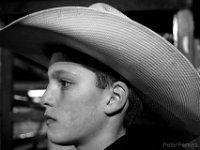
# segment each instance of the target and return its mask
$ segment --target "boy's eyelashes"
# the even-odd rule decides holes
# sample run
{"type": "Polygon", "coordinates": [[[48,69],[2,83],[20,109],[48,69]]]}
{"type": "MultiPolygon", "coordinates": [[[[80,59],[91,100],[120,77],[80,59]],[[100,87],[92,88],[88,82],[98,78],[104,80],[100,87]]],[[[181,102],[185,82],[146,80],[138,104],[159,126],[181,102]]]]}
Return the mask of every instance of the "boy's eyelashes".
{"type": "Polygon", "coordinates": [[[60,83],[62,87],[67,87],[71,85],[72,83],[71,82],[66,80],[60,79],[59,82],[60,83]]]}

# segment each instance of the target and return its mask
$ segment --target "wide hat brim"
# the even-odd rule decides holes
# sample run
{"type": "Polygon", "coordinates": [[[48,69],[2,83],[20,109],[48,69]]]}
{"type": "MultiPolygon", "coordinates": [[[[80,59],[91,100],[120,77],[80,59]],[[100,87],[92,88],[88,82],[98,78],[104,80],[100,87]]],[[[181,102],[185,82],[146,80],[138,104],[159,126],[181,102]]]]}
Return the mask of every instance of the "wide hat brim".
{"type": "Polygon", "coordinates": [[[154,32],[142,25],[123,16],[107,11],[101,11],[93,8],[83,7],[60,7],[42,11],[23,17],[7,26],[0,31],[0,46],[10,49],[25,56],[48,68],[49,59],[45,56],[44,49],[46,45],[53,43],[66,45],[86,54],[91,56],[100,61],[117,72],[122,76],[139,91],[143,103],[162,120],[169,126],[176,129],[196,136],[200,136],[200,78],[196,70],[190,62],[171,44],[154,32]]]}

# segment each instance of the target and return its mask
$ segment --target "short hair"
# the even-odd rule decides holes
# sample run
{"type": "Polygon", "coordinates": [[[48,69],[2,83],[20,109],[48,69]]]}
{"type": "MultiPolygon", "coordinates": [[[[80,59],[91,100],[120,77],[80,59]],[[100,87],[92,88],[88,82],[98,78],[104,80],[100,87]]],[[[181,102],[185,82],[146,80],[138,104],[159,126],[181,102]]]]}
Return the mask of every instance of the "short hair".
{"type": "Polygon", "coordinates": [[[111,86],[117,81],[121,81],[125,83],[127,85],[128,89],[128,97],[129,105],[125,113],[125,117],[123,123],[124,127],[127,129],[131,127],[136,119],[140,116],[141,113],[143,108],[142,105],[141,101],[139,97],[131,85],[127,83],[124,79],[118,76],[116,78],[114,75],[110,75],[110,73],[107,73],[101,70],[94,68],[90,66],[87,66],[83,65],[87,68],[95,73],[97,78],[96,86],[101,89],[103,89],[107,88],[111,86]]]}
{"type": "Polygon", "coordinates": [[[69,47],[62,45],[54,44],[50,44],[45,47],[44,51],[46,55],[50,58],[55,52],[61,52],[66,59],[66,60],[74,62],[80,64],[95,73],[97,78],[96,86],[99,88],[103,89],[107,88],[111,86],[117,81],[121,81],[125,83],[128,87],[128,97],[129,105],[126,111],[126,112],[123,124],[126,129],[130,128],[131,126],[137,118],[141,113],[143,108],[142,103],[138,95],[134,89],[132,85],[129,84],[129,82],[115,71],[110,68],[106,65],[97,60],[92,57],[78,51],[70,47],[69,47]]]}

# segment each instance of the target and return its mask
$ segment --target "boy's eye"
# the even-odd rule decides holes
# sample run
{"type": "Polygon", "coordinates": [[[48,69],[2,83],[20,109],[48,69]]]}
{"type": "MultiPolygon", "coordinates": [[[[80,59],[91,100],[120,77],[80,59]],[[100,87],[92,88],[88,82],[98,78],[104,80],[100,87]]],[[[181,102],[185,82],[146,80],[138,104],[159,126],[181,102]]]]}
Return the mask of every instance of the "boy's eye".
{"type": "Polygon", "coordinates": [[[62,87],[67,87],[72,84],[71,83],[71,82],[63,80],[60,80],[60,83],[62,87]]]}

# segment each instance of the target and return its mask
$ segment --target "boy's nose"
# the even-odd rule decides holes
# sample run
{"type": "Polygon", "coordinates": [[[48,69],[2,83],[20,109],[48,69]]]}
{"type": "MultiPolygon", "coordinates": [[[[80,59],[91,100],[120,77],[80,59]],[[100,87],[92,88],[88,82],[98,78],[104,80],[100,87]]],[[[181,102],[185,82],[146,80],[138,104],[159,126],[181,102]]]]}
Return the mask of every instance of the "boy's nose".
{"type": "Polygon", "coordinates": [[[47,88],[41,99],[41,105],[45,107],[49,107],[48,106],[52,107],[54,105],[53,94],[51,93],[53,93],[48,86],[47,88]]]}

